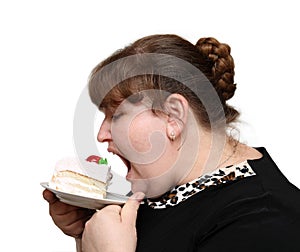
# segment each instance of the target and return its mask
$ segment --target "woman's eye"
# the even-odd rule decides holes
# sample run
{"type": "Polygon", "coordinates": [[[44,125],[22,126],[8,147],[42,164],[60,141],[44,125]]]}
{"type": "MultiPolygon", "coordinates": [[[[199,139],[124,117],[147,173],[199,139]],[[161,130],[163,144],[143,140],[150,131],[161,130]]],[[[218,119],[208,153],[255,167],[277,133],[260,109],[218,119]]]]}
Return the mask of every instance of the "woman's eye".
{"type": "Polygon", "coordinates": [[[115,121],[121,117],[122,115],[122,113],[116,113],[118,114],[113,114],[112,116],[112,120],[115,121]]]}

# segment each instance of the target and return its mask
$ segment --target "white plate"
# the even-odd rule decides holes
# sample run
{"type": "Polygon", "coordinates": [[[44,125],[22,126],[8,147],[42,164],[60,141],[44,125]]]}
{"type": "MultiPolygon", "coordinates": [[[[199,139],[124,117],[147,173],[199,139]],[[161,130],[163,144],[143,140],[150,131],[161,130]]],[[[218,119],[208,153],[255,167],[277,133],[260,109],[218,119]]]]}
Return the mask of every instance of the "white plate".
{"type": "Polygon", "coordinates": [[[47,189],[55,194],[59,200],[65,203],[76,206],[91,209],[100,209],[107,205],[115,204],[116,205],[122,205],[127,201],[128,197],[118,194],[116,194],[108,191],[105,199],[99,199],[82,196],[59,191],[49,187],[49,183],[47,182],[43,182],[42,181],[41,186],[47,189]]]}

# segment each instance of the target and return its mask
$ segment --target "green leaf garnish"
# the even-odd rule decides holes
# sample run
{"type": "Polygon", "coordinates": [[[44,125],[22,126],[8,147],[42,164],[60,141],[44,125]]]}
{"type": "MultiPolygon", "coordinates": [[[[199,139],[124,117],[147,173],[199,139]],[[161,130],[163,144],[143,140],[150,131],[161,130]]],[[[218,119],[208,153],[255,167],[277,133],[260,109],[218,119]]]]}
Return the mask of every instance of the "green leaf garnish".
{"type": "Polygon", "coordinates": [[[107,166],[108,163],[107,158],[102,159],[104,158],[102,158],[99,160],[99,164],[106,164],[107,166]]]}

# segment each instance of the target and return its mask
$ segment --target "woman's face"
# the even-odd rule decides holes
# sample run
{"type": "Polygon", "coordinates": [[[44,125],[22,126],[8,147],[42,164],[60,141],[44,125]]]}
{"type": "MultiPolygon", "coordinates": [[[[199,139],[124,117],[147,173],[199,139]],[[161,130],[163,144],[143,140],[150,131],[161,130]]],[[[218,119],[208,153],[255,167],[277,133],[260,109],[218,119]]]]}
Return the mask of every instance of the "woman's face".
{"type": "Polygon", "coordinates": [[[170,140],[167,135],[167,115],[163,113],[153,113],[150,105],[143,101],[133,104],[125,99],[115,111],[105,110],[105,118],[100,128],[98,135],[98,141],[108,143],[108,151],[118,155],[124,162],[128,168],[126,179],[132,183],[132,191],[147,191],[151,180],[159,177],[170,169],[176,160],[177,151],[173,148],[170,140]]]}

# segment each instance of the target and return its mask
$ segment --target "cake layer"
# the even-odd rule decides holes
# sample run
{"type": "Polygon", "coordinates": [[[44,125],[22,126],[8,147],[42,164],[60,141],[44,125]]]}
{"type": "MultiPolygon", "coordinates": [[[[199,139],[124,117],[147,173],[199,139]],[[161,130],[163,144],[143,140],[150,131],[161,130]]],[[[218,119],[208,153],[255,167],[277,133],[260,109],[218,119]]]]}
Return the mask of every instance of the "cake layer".
{"type": "Polygon", "coordinates": [[[79,195],[92,198],[97,198],[102,199],[106,197],[106,192],[108,184],[112,177],[111,170],[110,166],[106,164],[99,164],[91,162],[84,160],[79,161],[78,159],[74,158],[66,158],[57,162],[54,173],[50,182],[49,181],[49,186],[54,189],[68,193],[79,195]]]}
{"type": "Polygon", "coordinates": [[[98,198],[105,198],[106,194],[106,183],[102,182],[78,173],[70,171],[61,171],[56,173],[56,175],[52,177],[52,179],[48,185],[52,188],[69,193],[75,194],[87,197],[98,198]]]}
{"type": "Polygon", "coordinates": [[[89,162],[85,160],[80,160],[76,158],[65,158],[60,160],[56,163],[55,168],[54,174],[61,171],[65,171],[67,170],[75,172],[95,179],[101,181],[106,182],[111,180],[111,169],[110,165],[104,164],[97,164],[93,162],[89,162]]]}

